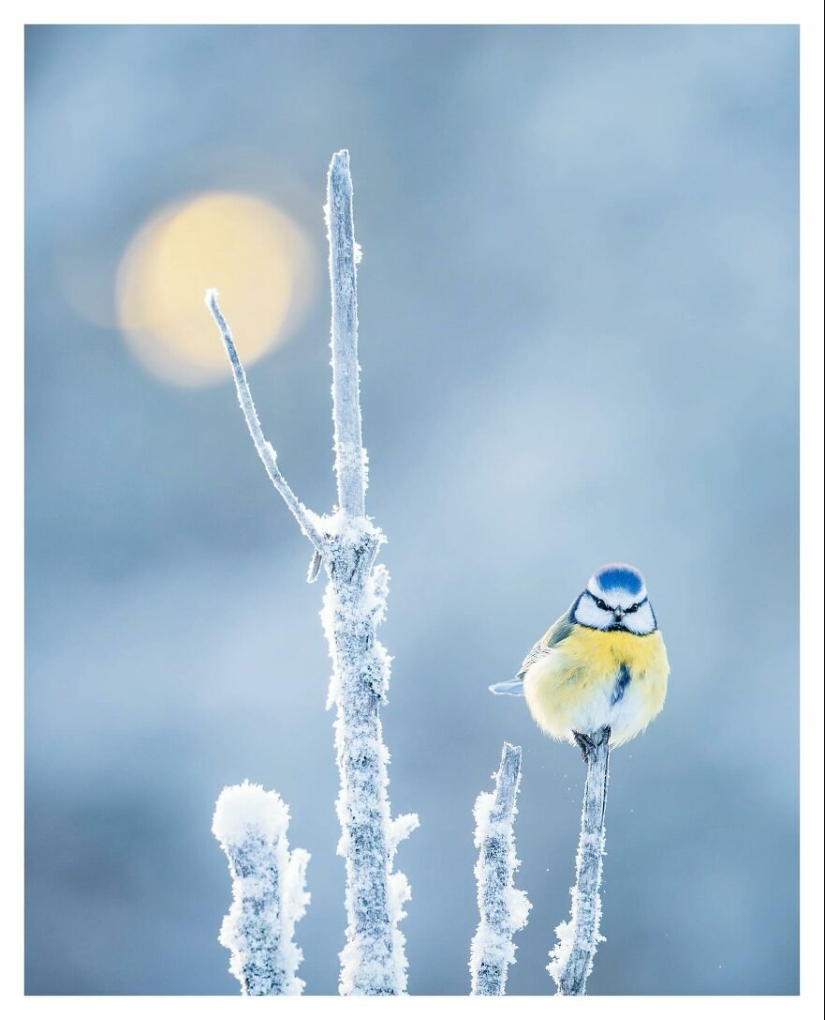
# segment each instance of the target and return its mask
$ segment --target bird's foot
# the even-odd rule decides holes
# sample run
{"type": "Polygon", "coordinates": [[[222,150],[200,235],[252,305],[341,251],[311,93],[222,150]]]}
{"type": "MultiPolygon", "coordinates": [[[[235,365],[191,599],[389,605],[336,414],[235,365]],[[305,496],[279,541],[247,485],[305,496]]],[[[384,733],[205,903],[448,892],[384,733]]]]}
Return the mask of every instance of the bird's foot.
{"type": "Polygon", "coordinates": [[[611,726],[604,726],[592,734],[585,734],[573,731],[574,740],[582,753],[583,760],[587,763],[589,760],[590,754],[595,748],[603,745],[609,742],[611,731],[611,726]]]}
{"type": "Polygon", "coordinates": [[[573,737],[582,754],[582,757],[585,763],[588,763],[590,751],[596,746],[589,735],[573,731],[573,737]]]}

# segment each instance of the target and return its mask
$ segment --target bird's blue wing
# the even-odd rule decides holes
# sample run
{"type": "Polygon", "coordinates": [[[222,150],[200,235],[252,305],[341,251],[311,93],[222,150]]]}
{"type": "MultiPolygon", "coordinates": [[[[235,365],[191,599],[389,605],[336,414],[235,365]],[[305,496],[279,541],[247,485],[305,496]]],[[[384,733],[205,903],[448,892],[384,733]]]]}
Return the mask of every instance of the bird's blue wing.
{"type": "Polygon", "coordinates": [[[517,674],[517,679],[523,679],[535,662],[547,655],[550,650],[563,642],[573,630],[573,624],[569,622],[568,614],[557,620],[544,636],[531,648],[524,660],[517,674]]]}
{"type": "Polygon", "coordinates": [[[510,680],[490,685],[488,689],[494,694],[499,695],[524,696],[523,683],[523,678],[517,678],[510,680]]]}
{"type": "Polygon", "coordinates": [[[560,644],[572,633],[573,626],[568,613],[558,619],[544,636],[529,651],[514,679],[490,685],[488,689],[496,695],[524,696],[524,677],[532,665],[546,654],[554,647],[560,644]]]}
{"type": "Polygon", "coordinates": [[[566,640],[574,630],[575,625],[571,618],[571,614],[569,610],[555,622],[539,643],[545,651],[557,646],[566,640]]]}

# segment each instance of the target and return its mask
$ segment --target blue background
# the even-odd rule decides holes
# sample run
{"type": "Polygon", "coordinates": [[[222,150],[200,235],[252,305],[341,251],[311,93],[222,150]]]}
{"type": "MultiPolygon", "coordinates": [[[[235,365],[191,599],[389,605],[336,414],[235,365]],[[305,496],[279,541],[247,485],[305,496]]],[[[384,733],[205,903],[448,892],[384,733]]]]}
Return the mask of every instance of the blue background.
{"type": "MultiPolygon", "coordinates": [[[[309,849],[309,911],[296,929],[309,993],[334,994],[345,925],[331,715],[323,710],[330,665],[318,618],[322,588],[303,583],[310,549],[268,482],[244,428],[231,383],[181,390],[147,375],[110,325],[94,325],[73,310],[59,284],[60,258],[88,259],[110,281],[129,237],[159,205],[207,189],[234,189],[274,201],[311,236],[319,285],[310,312],[289,341],[249,371],[265,429],[296,492],[318,512],[333,505],[324,225],[325,170],[334,149],[350,148],[356,190],[364,428],[372,469],[367,508],[390,538],[382,556],[393,578],[383,640],[395,658],[385,724],[394,811],[418,811],[422,826],[398,851],[414,892],[405,924],[412,994],[467,994],[469,944],[476,922],[471,809],[509,739],[525,748],[517,831],[521,886],[534,904],[507,987],[512,994],[551,994],[545,967],[555,925],[567,916],[584,771],[576,750],[543,739],[520,700],[490,697],[487,684],[510,677],[526,651],[604,561],[629,560],[645,574],[674,668],[666,709],[646,734],[614,754],[608,806],[603,931],[590,994],[786,994],[798,992],[798,35],[793,27],[64,27],[27,29],[26,561],[26,991],[31,994],[238,993],[216,934],[230,898],[228,871],[209,824],[219,789],[247,777],[279,791],[292,808],[291,843],[309,849]]],[[[204,344],[219,342],[204,310],[204,344]]]]}

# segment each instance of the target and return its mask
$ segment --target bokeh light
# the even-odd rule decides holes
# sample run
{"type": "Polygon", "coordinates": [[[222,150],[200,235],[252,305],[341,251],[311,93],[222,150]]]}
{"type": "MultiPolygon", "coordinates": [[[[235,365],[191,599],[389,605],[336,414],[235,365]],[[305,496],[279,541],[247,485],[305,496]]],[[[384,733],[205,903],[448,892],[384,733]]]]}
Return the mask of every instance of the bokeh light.
{"type": "Polygon", "coordinates": [[[118,269],[116,282],[118,319],[129,347],[146,368],[169,383],[185,386],[206,385],[226,376],[226,356],[216,336],[203,300],[207,287],[217,288],[241,356],[248,366],[284,339],[306,310],[311,289],[312,263],[310,247],[300,228],[282,212],[261,198],[228,192],[209,192],[162,210],[138,231],[128,246],[118,269]]]}

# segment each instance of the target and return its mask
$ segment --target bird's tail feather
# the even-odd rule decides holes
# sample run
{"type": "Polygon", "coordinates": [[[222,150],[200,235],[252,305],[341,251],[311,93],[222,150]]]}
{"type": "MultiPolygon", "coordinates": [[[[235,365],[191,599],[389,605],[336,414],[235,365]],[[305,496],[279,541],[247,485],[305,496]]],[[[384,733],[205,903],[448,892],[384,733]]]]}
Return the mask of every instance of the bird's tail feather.
{"type": "Polygon", "coordinates": [[[523,678],[514,678],[514,679],[490,685],[488,689],[494,694],[499,695],[524,696],[523,678]]]}

